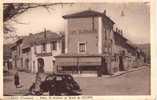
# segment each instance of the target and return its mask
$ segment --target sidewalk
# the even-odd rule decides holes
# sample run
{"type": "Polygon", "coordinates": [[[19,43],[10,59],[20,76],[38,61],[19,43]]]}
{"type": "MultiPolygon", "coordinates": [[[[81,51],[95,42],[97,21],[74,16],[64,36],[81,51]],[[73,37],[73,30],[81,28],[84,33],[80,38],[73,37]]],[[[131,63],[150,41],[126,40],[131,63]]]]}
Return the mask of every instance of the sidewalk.
{"type": "MultiPolygon", "coordinates": [[[[140,66],[142,67],[132,68],[131,69],[124,71],[119,71],[115,73],[112,75],[104,75],[101,77],[106,78],[107,78],[119,76],[127,73],[140,70],[146,67],[149,67],[147,66],[140,66]]],[[[97,74],[72,74],[73,77],[97,77],[97,74]]]]}
{"type": "Polygon", "coordinates": [[[149,66],[140,66],[142,67],[132,68],[126,71],[119,71],[110,76],[110,77],[114,77],[118,76],[131,72],[137,71],[145,68],[149,66]]]}

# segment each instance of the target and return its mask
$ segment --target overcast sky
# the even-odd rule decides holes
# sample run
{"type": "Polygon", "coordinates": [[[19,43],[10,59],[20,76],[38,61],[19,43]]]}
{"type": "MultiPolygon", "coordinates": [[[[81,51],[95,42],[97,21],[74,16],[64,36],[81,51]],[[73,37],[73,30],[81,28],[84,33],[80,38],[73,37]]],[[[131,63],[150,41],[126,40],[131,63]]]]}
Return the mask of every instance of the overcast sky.
{"type": "Polygon", "coordinates": [[[38,8],[29,10],[25,13],[21,15],[17,18],[19,22],[26,23],[24,24],[14,24],[14,27],[18,30],[16,31],[18,35],[27,35],[30,33],[35,33],[43,31],[45,27],[48,30],[54,31],[55,32],[64,31],[65,23],[64,25],[64,20],[62,17],[63,15],[81,11],[90,9],[93,10],[101,12],[103,12],[105,8],[107,16],[109,16],[116,24],[119,28],[124,30],[124,36],[134,43],[150,43],[150,10],[148,4],[147,5],[143,3],[133,3],[125,4],[105,3],[89,3],[83,4],[77,4],[69,5],[65,5],[64,4],[63,9],[60,5],[51,7],[48,12],[46,9],[42,8],[38,8]],[[124,16],[121,16],[121,12],[123,11],[124,12],[124,16]]]}

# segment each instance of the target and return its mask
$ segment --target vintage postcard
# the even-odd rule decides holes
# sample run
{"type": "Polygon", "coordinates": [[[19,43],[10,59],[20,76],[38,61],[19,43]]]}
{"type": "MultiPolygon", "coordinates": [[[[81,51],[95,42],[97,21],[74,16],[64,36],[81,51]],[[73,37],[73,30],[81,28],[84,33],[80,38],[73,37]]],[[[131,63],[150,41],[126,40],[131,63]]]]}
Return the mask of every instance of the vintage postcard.
{"type": "MultiPolygon", "coordinates": [[[[122,100],[123,96],[145,96],[140,100],[151,100],[155,99],[155,95],[152,95],[152,84],[154,77],[152,78],[152,63],[151,50],[152,42],[151,38],[153,25],[151,20],[152,10],[152,1],[140,2],[97,2],[74,2],[47,2],[43,3],[35,2],[27,3],[29,2],[11,2],[9,3],[5,2],[2,4],[3,14],[3,48],[3,71],[3,96],[8,97],[13,97],[9,100],[16,99],[16,96],[27,97],[37,96],[37,98],[43,96],[53,96],[56,100],[55,96],[63,96],[69,98],[66,96],[73,96],[73,99],[78,99],[82,98],[90,100],[92,99],[96,100],[98,96],[122,96],[120,99],[122,100]]],[[[129,100],[135,100],[133,98],[129,100]]],[[[113,98],[112,100],[117,98],[113,98]]]]}

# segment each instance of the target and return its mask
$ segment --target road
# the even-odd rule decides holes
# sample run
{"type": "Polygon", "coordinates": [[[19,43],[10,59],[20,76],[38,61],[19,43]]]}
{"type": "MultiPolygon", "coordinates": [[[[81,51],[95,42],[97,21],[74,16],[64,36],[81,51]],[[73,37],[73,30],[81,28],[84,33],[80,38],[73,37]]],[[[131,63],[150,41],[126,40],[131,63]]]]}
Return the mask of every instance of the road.
{"type": "MultiPolygon", "coordinates": [[[[143,67],[142,69],[126,73],[119,76],[109,77],[104,77],[100,78],[94,77],[75,77],[75,79],[79,84],[82,90],[82,94],[85,95],[149,95],[150,93],[150,68],[148,67],[143,67]]],[[[28,89],[34,80],[35,74],[23,72],[20,72],[20,76],[21,82],[23,85],[23,87],[21,88],[15,88],[13,79],[13,75],[4,76],[4,95],[19,95],[17,96],[23,95],[27,93],[28,89]]]]}
{"type": "Polygon", "coordinates": [[[78,81],[80,85],[83,90],[83,94],[86,95],[149,95],[150,93],[150,69],[148,67],[143,69],[131,72],[115,77],[101,78],[100,79],[91,77],[85,78],[78,78],[77,81],[78,81]]]}

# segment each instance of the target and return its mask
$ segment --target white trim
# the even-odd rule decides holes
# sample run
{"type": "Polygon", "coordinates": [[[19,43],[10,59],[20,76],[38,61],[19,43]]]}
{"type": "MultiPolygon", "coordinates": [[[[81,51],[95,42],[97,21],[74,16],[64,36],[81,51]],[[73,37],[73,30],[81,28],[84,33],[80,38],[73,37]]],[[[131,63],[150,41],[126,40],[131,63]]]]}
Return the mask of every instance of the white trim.
{"type": "Polygon", "coordinates": [[[77,46],[78,52],[80,54],[85,54],[87,51],[87,44],[84,40],[84,42],[80,42],[79,40],[78,44],[78,48],[77,46]],[[85,45],[85,52],[80,52],[80,43],[84,43],[85,45]]]}
{"type": "Polygon", "coordinates": [[[99,17],[98,20],[98,53],[101,54],[102,54],[102,17],[99,17]]]}

